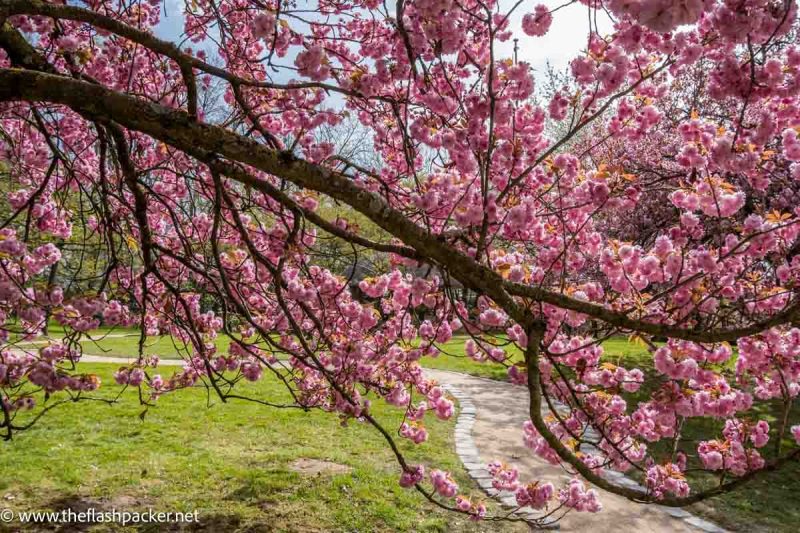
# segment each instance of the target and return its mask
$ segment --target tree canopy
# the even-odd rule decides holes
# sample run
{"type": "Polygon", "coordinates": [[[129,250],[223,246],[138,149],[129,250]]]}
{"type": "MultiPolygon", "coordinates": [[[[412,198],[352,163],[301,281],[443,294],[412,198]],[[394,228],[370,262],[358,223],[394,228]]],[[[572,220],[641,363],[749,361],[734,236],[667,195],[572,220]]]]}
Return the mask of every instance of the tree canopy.
{"type": "Polygon", "coordinates": [[[1,431],[8,439],[62,401],[89,398],[101,383],[79,369],[81,335],[101,325],[139,326],[142,347],[147,336],[168,334],[187,343],[184,368],[168,377],[155,373],[156,360],[144,356],[116,373],[117,382],[139,389],[143,404],[201,383],[223,400],[250,400],[269,406],[320,409],[376,426],[397,456],[400,485],[414,487],[436,504],[483,519],[485,507],[462,496],[448,472],[407,463],[395,440],[426,441],[425,418],[453,416],[454,402],[419,366],[455,335],[468,335],[467,356],[508,367],[509,379],[530,397],[530,419],[524,429],[530,451],[575,475],[564,487],[519,478],[513,465],[491,464],[496,486],[516,491],[517,503],[547,510],[541,524],[572,511],[599,511],[602,498],[583,481],[638,502],[684,506],[729,491],[800,456],[800,426],[790,427],[788,414],[800,390],[800,239],[800,53],[795,0],[568,0],[562,5],[500,0],[193,0],[180,5],[183,39],[158,37],[164,6],[157,0],[0,0],[0,169],[7,202],[0,210],[1,431]],[[550,76],[523,60],[568,9],[586,14],[589,32],[567,36],[585,43],[562,77],[550,76]],[[649,346],[657,376],[603,359],[603,339],[629,335],[649,346]],[[293,395],[291,405],[238,395],[237,382],[279,379],[293,395]],[[402,427],[383,427],[370,413],[370,403],[379,399],[406,411],[402,427]],[[681,447],[683,425],[710,416],[721,429],[681,447]],[[50,320],[65,327],[67,335],[23,351],[17,342],[40,334],[50,320]],[[616,485],[601,475],[604,468],[641,472],[645,490],[616,485]],[[719,482],[697,491],[686,482],[686,469],[708,470],[719,482]],[[754,416],[754,404],[779,401],[784,408],[778,421],[754,416]],[[660,441],[675,442],[666,456],[647,447],[660,441]],[[213,339],[230,336],[230,350],[219,354],[213,339]],[[648,390],[645,401],[629,394],[648,390]]]}

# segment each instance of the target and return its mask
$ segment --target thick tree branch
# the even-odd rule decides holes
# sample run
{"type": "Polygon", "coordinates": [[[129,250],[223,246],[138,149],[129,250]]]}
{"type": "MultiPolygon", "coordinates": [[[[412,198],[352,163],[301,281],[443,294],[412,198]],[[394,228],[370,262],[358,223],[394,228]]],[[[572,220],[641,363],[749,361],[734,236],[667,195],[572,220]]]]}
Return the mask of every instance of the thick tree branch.
{"type": "MultiPolygon", "coordinates": [[[[199,158],[213,153],[287,180],[299,186],[320,192],[345,203],[365,215],[381,228],[394,235],[423,256],[447,268],[453,276],[466,286],[481,291],[504,308],[512,319],[525,325],[529,319],[528,313],[512,298],[511,294],[582,313],[624,329],[698,342],[734,341],[742,337],[756,334],[767,328],[790,322],[798,316],[798,304],[793,305],[770,318],[745,327],[720,330],[706,330],[651,323],[607,308],[544,289],[508,282],[497,273],[429,233],[392,207],[380,196],[361,187],[349,177],[319,165],[309,163],[286,153],[269,149],[253,140],[214,125],[196,122],[185,111],[169,108],[110,90],[98,85],[44,73],[13,69],[0,69],[0,101],[43,101],[65,105],[84,115],[104,120],[110,118],[127,128],[142,132],[199,158]]],[[[249,184],[269,195],[268,187],[255,182],[249,184]]]]}

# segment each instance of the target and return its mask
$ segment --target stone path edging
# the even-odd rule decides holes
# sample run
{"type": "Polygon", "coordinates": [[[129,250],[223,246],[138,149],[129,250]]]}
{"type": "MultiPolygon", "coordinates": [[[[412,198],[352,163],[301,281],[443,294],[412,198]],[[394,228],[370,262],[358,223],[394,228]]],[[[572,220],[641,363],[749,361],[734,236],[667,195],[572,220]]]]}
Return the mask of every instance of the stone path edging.
{"type": "MultiPolygon", "coordinates": [[[[456,452],[469,475],[485,493],[499,501],[503,507],[513,509],[518,507],[513,494],[495,489],[492,484],[492,476],[481,461],[478,451],[472,436],[472,428],[475,422],[476,410],[471,398],[465,393],[456,387],[446,384],[442,386],[457,400],[459,405],[459,414],[457,418],[455,429],[455,446],[456,452]]],[[[514,510],[513,514],[526,519],[534,519],[538,517],[538,513],[524,508],[514,510]]]]}

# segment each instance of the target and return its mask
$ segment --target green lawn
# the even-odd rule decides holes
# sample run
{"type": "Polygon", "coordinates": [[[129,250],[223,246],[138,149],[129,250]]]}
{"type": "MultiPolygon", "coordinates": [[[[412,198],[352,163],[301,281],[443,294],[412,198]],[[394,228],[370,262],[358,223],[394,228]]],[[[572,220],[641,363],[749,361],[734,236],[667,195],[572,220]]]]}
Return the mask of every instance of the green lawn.
{"type": "MultiPolygon", "coordinates": [[[[64,336],[66,331],[64,327],[55,321],[54,320],[49,322],[48,327],[48,336],[52,338],[60,338],[64,336]]],[[[9,334],[9,338],[10,342],[25,342],[20,333],[20,328],[12,322],[9,326],[7,323],[4,327],[9,334]]],[[[103,326],[91,331],[91,336],[101,336],[108,333],[120,331],[120,328],[103,326]]],[[[133,332],[133,329],[127,329],[128,332],[133,332]]],[[[37,338],[35,339],[28,339],[31,340],[41,340],[41,338],[37,338]]]]}
{"type": "MultiPolygon", "coordinates": [[[[740,524],[748,524],[749,528],[762,531],[795,531],[794,524],[800,523],[800,466],[792,463],[779,472],[768,474],[743,489],[698,505],[693,510],[733,530],[740,524]]],[[[171,416],[177,412],[188,420],[173,428],[180,433],[191,433],[185,424],[192,424],[199,418],[206,420],[223,410],[230,414],[217,420],[218,428],[228,427],[231,423],[228,417],[247,419],[251,416],[270,424],[294,415],[289,413],[269,411],[251,406],[217,406],[207,411],[196,398],[187,397],[201,393],[197,392],[164,399],[158,410],[152,411],[148,417],[171,416]]],[[[464,355],[465,337],[457,337],[444,347],[443,353],[436,358],[424,358],[421,363],[428,367],[463,372],[483,377],[503,380],[507,379],[507,367],[494,363],[478,363],[464,355]]],[[[639,367],[650,378],[656,377],[651,355],[641,346],[621,337],[604,341],[604,358],[609,362],[630,368],[639,367]]],[[[109,332],[113,335],[84,343],[85,353],[125,356],[136,353],[138,336],[134,330],[116,330],[109,332]],[[125,333],[126,337],[113,337],[125,333]]],[[[696,455],[696,441],[701,437],[719,434],[720,422],[710,418],[692,420],[684,429],[684,438],[678,445],[691,457],[696,455]]],[[[178,357],[178,348],[170,337],[156,337],[148,339],[145,353],[158,355],[164,358],[178,357]]],[[[109,424],[133,424],[131,412],[118,416],[117,411],[129,409],[123,406],[107,409],[102,406],[90,406],[92,416],[100,417],[109,424]]],[[[771,423],[777,419],[779,405],[769,404],[760,406],[752,415],[766,418],[771,423]]],[[[689,473],[691,486],[700,487],[716,482],[714,477],[702,473],[689,473]]],[[[626,394],[630,406],[647,397],[657,380],[648,379],[649,384],[636,394],[626,394]]],[[[673,443],[664,441],[650,445],[652,451],[665,457],[673,443]]],[[[346,440],[350,434],[346,432],[336,438],[338,450],[340,441],[345,443],[344,450],[353,444],[346,440]]],[[[62,424],[45,419],[50,431],[59,432],[62,424]]],[[[229,339],[221,336],[217,341],[219,351],[226,350],[229,339]]],[[[800,410],[796,409],[791,414],[792,423],[800,423],[800,410]]],[[[346,524],[338,517],[326,518],[327,523],[346,524]]],[[[390,522],[386,527],[403,529],[402,523],[390,522]]],[[[315,413],[320,423],[334,423],[315,413]]],[[[761,451],[769,458],[772,449],[771,445],[761,451]]],[[[512,360],[518,360],[522,355],[512,351],[512,360]]],[[[147,418],[142,428],[148,427],[152,420],[147,418]]],[[[70,438],[65,435],[57,438],[60,442],[70,438]]],[[[220,429],[221,435],[226,435],[227,429],[220,429]]],[[[210,437],[206,442],[209,446],[213,441],[210,437]]],[[[388,457],[379,462],[385,465],[388,457]]],[[[435,448],[426,444],[426,450],[435,448]]],[[[450,438],[443,434],[437,438],[450,438]]]]}
{"type": "MultiPolygon", "coordinates": [[[[793,463],[776,472],[769,473],[733,492],[696,505],[690,510],[707,517],[726,528],[745,531],[784,532],[788,533],[797,531],[800,520],[800,464],[793,463]]],[[[654,378],[657,374],[653,366],[652,355],[639,345],[629,342],[625,339],[615,339],[604,342],[604,356],[609,362],[643,370],[647,376],[646,385],[635,394],[626,394],[629,404],[646,399],[653,389],[654,378]]],[[[722,422],[709,417],[699,419],[695,418],[685,425],[679,447],[691,458],[696,456],[696,445],[698,440],[721,435],[722,422]]],[[[776,425],[781,412],[781,407],[778,402],[758,402],[756,408],[740,417],[766,419],[772,427],[776,425]]],[[[711,486],[719,482],[717,476],[695,471],[687,473],[690,484],[694,488],[711,486]]],[[[666,457],[671,453],[672,441],[663,441],[649,445],[651,450],[666,457]]],[[[800,409],[796,405],[790,413],[790,425],[800,423],[800,409]]],[[[759,452],[768,459],[775,456],[772,441],[759,452]]],[[[730,380],[735,358],[735,353],[724,370],[730,380]]],[[[794,445],[790,438],[784,440],[784,453],[794,445]]]]}
{"type": "MultiPolygon", "coordinates": [[[[142,410],[133,391],[127,391],[116,406],[87,401],[60,407],[48,414],[32,429],[2,444],[0,494],[4,498],[2,506],[17,510],[84,509],[88,506],[122,510],[199,511],[202,531],[471,531],[487,528],[429,505],[418,493],[398,487],[399,467],[378,432],[356,421],[342,428],[336,417],[319,411],[280,410],[246,402],[207,405],[205,388],[197,388],[162,397],[141,421],[138,416],[142,410]],[[311,474],[295,472],[291,467],[296,460],[328,460],[348,472],[311,474]]],[[[433,419],[429,424],[431,440],[419,447],[400,443],[412,461],[453,470],[464,493],[480,499],[479,489],[470,483],[453,450],[453,421],[443,422],[433,419]]],[[[110,375],[117,365],[81,365],[82,370],[97,373],[103,381],[102,395],[111,396],[119,390],[110,375]]],[[[285,394],[276,384],[263,380],[242,389],[260,398],[282,398],[285,394]]],[[[389,427],[397,427],[400,411],[375,402],[374,412],[389,427]]],[[[95,531],[118,530],[95,526],[95,531]]],[[[28,530],[39,531],[41,526],[28,526],[28,530]]],[[[507,525],[499,530],[520,530],[507,525]]]]}
{"type": "MultiPolygon", "coordinates": [[[[444,351],[438,358],[425,358],[422,362],[425,366],[463,372],[495,379],[506,379],[507,371],[502,365],[490,363],[479,363],[467,357],[464,352],[464,345],[468,337],[464,336],[456,336],[444,347],[444,351]]],[[[138,353],[139,331],[133,328],[106,328],[91,331],[80,340],[85,354],[124,357],[131,357],[138,353]]],[[[186,353],[186,346],[183,342],[168,335],[147,337],[144,346],[146,355],[157,355],[164,359],[179,358],[186,353]]],[[[228,336],[221,334],[214,340],[219,353],[224,353],[228,350],[231,340],[228,336]]],[[[53,324],[50,328],[50,337],[59,338],[63,336],[63,328],[53,324]]],[[[520,360],[522,355],[514,348],[510,349],[520,360]]],[[[28,347],[35,347],[29,343],[28,347]]]]}
{"type": "MultiPolygon", "coordinates": [[[[477,362],[465,355],[464,347],[468,336],[456,336],[443,347],[442,353],[435,358],[426,357],[421,360],[421,364],[430,368],[455,371],[482,377],[500,380],[507,380],[507,368],[503,365],[492,362],[477,362]]],[[[515,347],[511,347],[506,350],[508,354],[512,355],[512,360],[522,360],[522,353],[515,347]]]]}
{"type": "MultiPolygon", "coordinates": [[[[102,337],[95,337],[91,340],[85,340],[82,344],[84,352],[93,355],[116,356],[130,356],[138,353],[139,337],[138,331],[132,330],[118,329],[102,337]]],[[[179,358],[186,354],[186,345],[182,342],[169,336],[157,336],[146,338],[143,351],[147,355],[156,355],[165,359],[179,358]]],[[[220,335],[214,341],[219,354],[227,352],[231,339],[224,335],[220,335]]]]}

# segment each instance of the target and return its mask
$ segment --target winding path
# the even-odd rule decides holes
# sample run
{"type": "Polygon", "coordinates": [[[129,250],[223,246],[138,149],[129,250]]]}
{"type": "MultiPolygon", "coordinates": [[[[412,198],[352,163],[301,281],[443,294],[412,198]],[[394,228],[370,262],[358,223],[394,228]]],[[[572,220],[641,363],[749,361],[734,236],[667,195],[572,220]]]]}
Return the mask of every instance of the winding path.
{"type": "MultiPolygon", "coordinates": [[[[440,383],[459,401],[460,407],[455,433],[456,451],[470,475],[484,491],[510,509],[517,508],[512,493],[498,491],[491,486],[491,477],[485,467],[488,462],[496,460],[514,464],[519,468],[521,479],[551,481],[557,488],[572,479],[565,471],[540,459],[524,446],[522,426],[527,418],[528,400],[524,390],[509,383],[442,370],[426,369],[426,374],[440,383]]],[[[689,532],[724,533],[723,529],[684,510],[654,505],[636,504],[624,498],[601,490],[602,513],[570,513],[557,524],[562,531],[596,532],[675,533],[689,532]]],[[[134,358],[82,355],[81,362],[126,364],[133,362],[134,358]]],[[[620,485],[637,486],[635,482],[616,472],[608,472],[608,477],[620,485]]],[[[179,359],[161,359],[160,365],[178,366],[184,363],[179,359]]],[[[528,508],[517,511],[519,515],[535,518],[538,513],[528,508]]]]}
{"type": "MultiPolygon", "coordinates": [[[[498,491],[491,486],[491,478],[484,467],[489,461],[496,460],[514,464],[519,468],[521,479],[551,481],[557,488],[572,478],[558,466],[554,466],[540,459],[524,446],[522,425],[527,418],[528,400],[525,390],[507,383],[448,371],[426,369],[426,374],[440,382],[459,402],[461,407],[456,427],[456,450],[469,473],[482,489],[509,508],[517,508],[512,493],[498,491]]],[[[619,496],[601,491],[602,513],[570,513],[559,524],[562,531],[659,533],[686,532],[720,533],[726,531],[684,510],[655,505],[637,504],[619,496]]],[[[620,485],[637,486],[633,481],[616,472],[608,472],[609,478],[620,485]]],[[[536,513],[529,509],[518,514],[536,517],[536,513]]]]}

